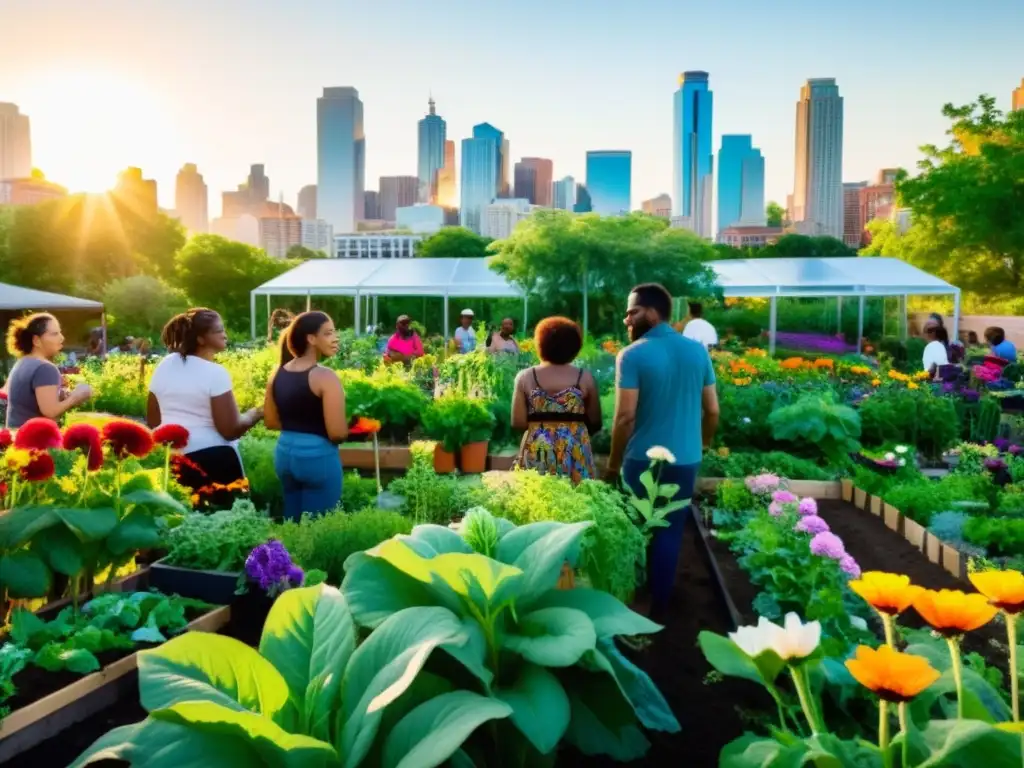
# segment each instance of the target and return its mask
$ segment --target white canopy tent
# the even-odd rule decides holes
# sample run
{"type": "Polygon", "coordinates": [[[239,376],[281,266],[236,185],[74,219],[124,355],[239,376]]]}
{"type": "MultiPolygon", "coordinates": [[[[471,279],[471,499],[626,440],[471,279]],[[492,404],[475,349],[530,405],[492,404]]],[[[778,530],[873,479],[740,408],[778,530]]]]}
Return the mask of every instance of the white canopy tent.
{"type": "Polygon", "coordinates": [[[265,295],[269,314],[272,296],[306,296],[308,309],[314,296],[355,296],[355,330],[358,335],[362,326],[362,301],[372,299],[372,323],[377,323],[377,297],[382,296],[431,296],[444,298],[444,328],[447,336],[449,322],[447,298],[518,298],[523,300],[524,313],[523,324],[527,324],[528,298],[523,292],[489,267],[491,259],[465,258],[440,258],[434,259],[320,259],[310,260],[254,289],[250,295],[251,337],[256,338],[256,299],[265,295]]]}
{"type": "Polygon", "coordinates": [[[911,295],[952,295],[954,302],[953,325],[950,338],[958,337],[960,310],[960,289],[901,260],[881,257],[835,257],[831,258],[778,258],[721,260],[708,263],[716,274],[716,281],[725,297],[770,297],[769,349],[774,354],[777,326],[777,298],[782,297],[838,297],[838,316],[841,321],[842,299],[855,296],[858,300],[858,353],[861,347],[865,301],[867,297],[899,297],[903,319],[902,332],[906,336],[907,297],[911,295]]]}
{"type": "Polygon", "coordinates": [[[0,311],[45,310],[87,310],[102,311],[104,305],[100,302],[84,299],[2,283],[0,283],[0,311]]]}

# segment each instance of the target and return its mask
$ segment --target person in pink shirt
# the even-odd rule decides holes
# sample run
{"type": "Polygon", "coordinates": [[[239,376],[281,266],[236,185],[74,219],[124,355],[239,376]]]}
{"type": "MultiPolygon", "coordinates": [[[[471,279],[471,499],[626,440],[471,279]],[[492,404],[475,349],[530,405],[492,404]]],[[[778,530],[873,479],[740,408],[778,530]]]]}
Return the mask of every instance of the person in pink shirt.
{"type": "Polygon", "coordinates": [[[421,339],[411,326],[411,318],[407,315],[400,315],[396,323],[396,332],[388,341],[384,354],[385,360],[392,363],[401,363],[407,366],[411,364],[413,360],[424,355],[424,351],[421,339]]]}

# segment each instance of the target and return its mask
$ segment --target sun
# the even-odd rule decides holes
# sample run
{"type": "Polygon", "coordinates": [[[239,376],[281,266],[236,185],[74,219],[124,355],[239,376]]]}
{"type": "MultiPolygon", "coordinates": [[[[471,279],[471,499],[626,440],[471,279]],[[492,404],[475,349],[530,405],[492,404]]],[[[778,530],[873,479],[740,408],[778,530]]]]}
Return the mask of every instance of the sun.
{"type": "Polygon", "coordinates": [[[101,192],[113,187],[118,172],[129,166],[140,166],[145,171],[174,149],[174,121],[156,93],[127,74],[100,71],[52,72],[40,78],[29,87],[24,107],[31,120],[33,155],[33,165],[43,170],[49,179],[75,192],[101,192]]]}

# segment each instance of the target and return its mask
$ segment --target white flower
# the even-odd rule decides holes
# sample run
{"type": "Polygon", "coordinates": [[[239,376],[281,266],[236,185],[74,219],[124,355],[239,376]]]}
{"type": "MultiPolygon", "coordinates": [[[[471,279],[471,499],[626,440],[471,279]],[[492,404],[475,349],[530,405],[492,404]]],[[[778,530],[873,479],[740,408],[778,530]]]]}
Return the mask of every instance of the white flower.
{"type": "Polygon", "coordinates": [[[675,457],[667,448],[660,446],[654,446],[646,451],[647,458],[652,461],[662,461],[673,465],[676,461],[675,457]]]}
{"type": "Polygon", "coordinates": [[[908,452],[908,447],[904,445],[899,445],[895,447],[895,452],[899,454],[904,454],[908,452]]]}
{"type": "Polygon", "coordinates": [[[743,417],[742,421],[744,424],[748,424],[751,423],[751,419],[748,417],[743,417]]]}
{"type": "Polygon", "coordinates": [[[756,626],[751,625],[739,627],[736,632],[729,633],[729,638],[751,658],[755,658],[776,645],[778,634],[782,632],[782,628],[762,616],[756,626]]]}
{"type": "Polygon", "coordinates": [[[792,612],[787,614],[782,627],[761,616],[756,626],[744,626],[729,634],[731,640],[753,659],[769,650],[775,652],[783,661],[798,660],[811,655],[819,647],[821,636],[821,626],[818,620],[803,624],[797,614],[792,612]]]}
{"type": "Polygon", "coordinates": [[[906,465],[906,460],[902,458],[900,458],[898,462],[898,465],[901,466],[901,467],[906,465]]]}
{"type": "Polygon", "coordinates": [[[897,458],[896,457],[895,453],[891,452],[887,452],[885,455],[885,459],[889,461],[893,461],[897,458]]]}

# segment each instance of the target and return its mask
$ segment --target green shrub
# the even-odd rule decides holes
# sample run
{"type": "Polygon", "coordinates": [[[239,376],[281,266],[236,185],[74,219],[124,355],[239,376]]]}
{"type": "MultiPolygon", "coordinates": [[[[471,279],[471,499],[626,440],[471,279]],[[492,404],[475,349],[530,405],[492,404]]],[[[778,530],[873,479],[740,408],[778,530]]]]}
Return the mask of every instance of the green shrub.
{"type": "Polygon", "coordinates": [[[282,488],[274,463],[277,440],[275,435],[261,427],[253,430],[238,443],[250,489],[250,497],[256,507],[276,513],[280,510],[283,504],[282,488]]]}
{"type": "Polygon", "coordinates": [[[829,394],[804,394],[793,404],[779,408],[770,415],[768,421],[775,439],[791,443],[797,451],[813,455],[817,458],[835,463],[844,463],[850,454],[860,449],[858,439],[861,434],[860,416],[849,406],[839,403],[829,394]]]}
{"type": "Polygon", "coordinates": [[[1024,556],[1024,518],[973,517],[963,527],[963,539],[969,543],[984,548],[991,556],[1024,556]]]}
{"type": "Polygon", "coordinates": [[[926,458],[937,459],[945,451],[957,443],[959,436],[959,423],[953,399],[936,395],[928,386],[916,390],[897,388],[880,390],[871,394],[861,402],[858,409],[861,421],[861,440],[865,446],[876,447],[892,444],[903,444],[915,446],[926,458]]]}
{"type": "Polygon", "coordinates": [[[260,514],[250,500],[237,500],[230,510],[222,510],[209,514],[194,512],[186,516],[178,526],[168,532],[166,539],[168,564],[198,570],[239,571],[244,568],[245,561],[252,549],[270,539],[271,521],[264,515],[260,514]]]}
{"type": "Polygon", "coordinates": [[[356,469],[344,474],[342,488],[341,505],[344,511],[351,513],[375,504],[378,495],[376,478],[363,478],[356,469]]]}
{"type": "Polygon", "coordinates": [[[827,480],[834,479],[837,473],[835,467],[823,468],[811,460],[795,456],[783,451],[753,452],[740,452],[730,451],[727,456],[722,456],[714,451],[709,451],[704,454],[701,469],[701,476],[709,477],[744,478],[751,475],[767,472],[789,479],[810,480],[827,480]]]}
{"type": "Polygon", "coordinates": [[[472,506],[470,498],[469,481],[450,475],[439,475],[433,471],[432,460],[430,464],[415,461],[403,476],[397,478],[390,483],[388,491],[404,498],[404,510],[416,524],[431,523],[446,525],[459,517],[472,506]]]}
{"type": "Polygon", "coordinates": [[[454,392],[449,392],[434,400],[427,406],[422,415],[423,431],[432,439],[441,442],[445,450],[453,452],[467,444],[489,440],[497,417],[489,410],[487,402],[454,392]]]}

